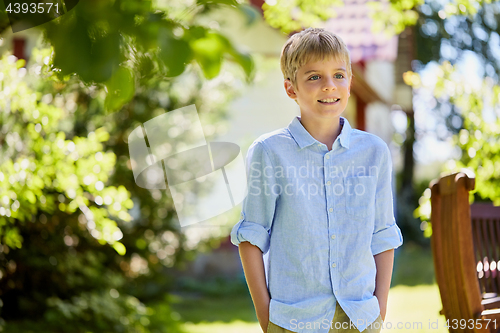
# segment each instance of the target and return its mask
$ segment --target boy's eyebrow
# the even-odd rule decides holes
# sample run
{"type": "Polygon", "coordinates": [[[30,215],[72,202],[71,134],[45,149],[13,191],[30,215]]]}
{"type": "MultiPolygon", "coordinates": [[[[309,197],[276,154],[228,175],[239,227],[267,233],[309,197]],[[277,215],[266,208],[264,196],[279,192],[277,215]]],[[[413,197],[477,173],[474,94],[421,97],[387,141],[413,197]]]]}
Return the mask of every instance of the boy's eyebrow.
{"type": "MultiPolygon", "coordinates": [[[[304,75],[306,75],[310,73],[319,71],[320,70],[312,69],[314,70],[310,70],[304,73],[304,75]]],[[[346,70],[342,67],[335,69],[335,71],[339,71],[337,70],[343,71],[345,72],[346,70]]]]}

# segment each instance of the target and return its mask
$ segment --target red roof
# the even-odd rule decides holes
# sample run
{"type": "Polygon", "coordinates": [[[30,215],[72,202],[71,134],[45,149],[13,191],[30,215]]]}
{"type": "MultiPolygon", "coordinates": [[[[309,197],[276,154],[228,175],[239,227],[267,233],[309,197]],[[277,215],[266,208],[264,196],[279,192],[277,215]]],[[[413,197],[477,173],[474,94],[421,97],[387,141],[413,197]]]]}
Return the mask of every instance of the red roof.
{"type": "Polygon", "coordinates": [[[371,31],[372,22],[369,13],[372,9],[365,4],[370,0],[344,0],[344,7],[334,7],[337,16],[323,23],[322,27],[339,35],[347,45],[350,51],[351,57],[351,61],[354,63],[361,61],[378,60],[394,61],[397,56],[398,36],[388,37],[382,32],[376,34],[371,31]]]}
{"type": "MultiPolygon", "coordinates": [[[[347,45],[350,51],[351,57],[351,62],[355,63],[363,61],[378,60],[395,61],[397,56],[398,36],[386,37],[384,33],[379,33],[375,34],[371,32],[372,20],[369,15],[371,8],[365,4],[370,0],[344,0],[344,6],[333,8],[338,15],[322,24],[322,27],[339,35],[347,45]]],[[[262,11],[261,7],[265,0],[250,0],[250,3],[262,11]]]]}

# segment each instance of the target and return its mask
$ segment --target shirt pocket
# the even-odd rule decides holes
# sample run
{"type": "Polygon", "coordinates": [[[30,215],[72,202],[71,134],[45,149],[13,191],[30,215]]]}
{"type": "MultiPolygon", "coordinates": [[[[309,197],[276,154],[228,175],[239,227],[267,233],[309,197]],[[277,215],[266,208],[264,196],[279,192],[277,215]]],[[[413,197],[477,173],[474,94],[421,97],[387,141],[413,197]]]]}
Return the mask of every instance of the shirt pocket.
{"type": "Polygon", "coordinates": [[[344,187],[346,199],[346,214],[351,217],[356,218],[364,218],[375,214],[375,200],[376,184],[377,178],[374,176],[359,176],[357,177],[348,177],[344,178],[344,187]]]}

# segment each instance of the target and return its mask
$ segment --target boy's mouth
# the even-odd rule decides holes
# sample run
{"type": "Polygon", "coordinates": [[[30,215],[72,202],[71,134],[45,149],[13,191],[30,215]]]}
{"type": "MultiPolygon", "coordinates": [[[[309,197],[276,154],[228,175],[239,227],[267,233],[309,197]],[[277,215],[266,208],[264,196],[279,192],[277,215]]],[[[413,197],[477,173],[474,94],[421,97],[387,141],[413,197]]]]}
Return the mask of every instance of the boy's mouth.
{"type": "Polygon", "coordinates": [[[338,98],[328,98],[330,99],[325,99],[319,100],[317,101],[323,104],[332,105],[336,103],[341,99],[338,98]]]}

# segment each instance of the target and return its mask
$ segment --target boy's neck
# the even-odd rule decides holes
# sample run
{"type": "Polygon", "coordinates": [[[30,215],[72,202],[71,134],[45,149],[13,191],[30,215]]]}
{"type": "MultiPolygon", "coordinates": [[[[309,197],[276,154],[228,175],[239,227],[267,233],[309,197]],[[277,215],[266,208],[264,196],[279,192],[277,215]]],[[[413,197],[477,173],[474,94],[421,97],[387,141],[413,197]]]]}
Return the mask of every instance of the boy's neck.
{"type": "Polygon", "coordinates": [[[309,133],[313,138],[327,146],[328,150],[332,149],[333,144],[343,128],[340,125],[340,116],[332,119],[327,119],[326,121],[323,119],[314,119],[301,117],[300,121],[303,126],[309,133]]]}

